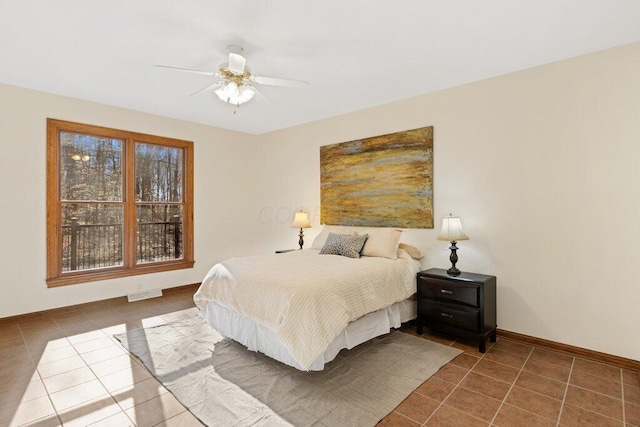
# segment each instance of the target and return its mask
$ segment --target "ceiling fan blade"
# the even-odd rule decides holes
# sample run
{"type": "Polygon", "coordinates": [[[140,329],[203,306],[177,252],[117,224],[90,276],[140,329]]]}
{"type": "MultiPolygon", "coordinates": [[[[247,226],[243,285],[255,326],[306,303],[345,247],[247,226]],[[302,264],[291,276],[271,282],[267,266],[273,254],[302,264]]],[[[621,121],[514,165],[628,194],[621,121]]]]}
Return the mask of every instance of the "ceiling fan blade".
{"type": "Polygon", "coordinates": [[[202,89],[198,90],[198,91],[191,94],[190,96],[193,96],[212,88],[218,86],[220,87],[227,83],[225,82],[227,81],[217,81],[212,84],[207,86],[202,89]]]}
{"type": "Polygon", "coordinates": [[[267,77],[257,76],[252,76],[251,79],[256,83],[266,85],[288,87],[305,87],[309,86],[308,82],[304,81],[283,79],[267,77]]]}
{"type": "Polygon", "coordinates": [[[253,85],[249,85],[251,88],[255,93],[256,97],[268,103],[271,103],[270,99],[268,98],[253,85]]]}
{"type": "Polygon", "coordinates": [[[235,74],[240,75],[244,73],[246,62],[246,58],[241,55],[237,53],[229,52],[229,58],[228,69],[235,74]]]}
{"type": "Polygon", "coordinates": [[[169,66],[163,65],[153,65],[156,67],[169,69],[198,74],[211,76],[215,76],[217,74],[216,72],[197,70],[178,67],[169,66]]]}

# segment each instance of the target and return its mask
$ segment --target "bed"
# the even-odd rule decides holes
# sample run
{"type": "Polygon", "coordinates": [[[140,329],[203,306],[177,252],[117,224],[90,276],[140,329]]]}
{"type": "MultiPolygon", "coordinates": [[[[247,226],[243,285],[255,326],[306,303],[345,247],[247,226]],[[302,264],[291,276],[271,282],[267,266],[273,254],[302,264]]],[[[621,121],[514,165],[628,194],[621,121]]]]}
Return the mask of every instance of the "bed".
{"type": "Polygon", "coordinates": [[[416,274],[421,268],[419,262],[398,246],[399,237],[395,242],[393,256],[369,256],[357,258],[321,253],[325,248],[317,249],[321,242],[314,241],[311,249],[299,250],[287,253],[235,258],[216,264],[208,273],[194,296],[194,301],[209,325],[224,335],[246,346],[249,350],[261,352],[281,362],[301,370],[321,370],[344,348],[350,349],[372,338],[386,333],[415,317],[416,274]]]}

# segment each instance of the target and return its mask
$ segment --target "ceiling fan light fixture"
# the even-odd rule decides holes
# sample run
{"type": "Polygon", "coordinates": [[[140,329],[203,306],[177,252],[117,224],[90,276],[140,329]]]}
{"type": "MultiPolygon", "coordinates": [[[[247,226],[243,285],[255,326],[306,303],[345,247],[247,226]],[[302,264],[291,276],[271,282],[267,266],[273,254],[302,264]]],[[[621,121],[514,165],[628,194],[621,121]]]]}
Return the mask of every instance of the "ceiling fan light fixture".
{"type": "Polygon", "coordinates": [[[238,90],[238,85],[234,82],[230,82],[214,91],[216,94],[223,102],[228,102],[228,98],[229,99],[236,94],[238,90]]]}
{"type": "Polygon", "coordinates": [[[255,92],[251,86],[246,85],[242,85],[239,89],[238,103],[242,103],[246,102],[250,100],[254,97],[255,93],[255,92]]]}
{"type": "Polygon", "coordinates": [[[239,105],[248,101],[254,97],[255,92],[251,86],[246,85],[242,84],[239,86],[234,82],[229,82],[229,83],[215,91],[216,95],[223,101],[235,105],[239,105]]]}

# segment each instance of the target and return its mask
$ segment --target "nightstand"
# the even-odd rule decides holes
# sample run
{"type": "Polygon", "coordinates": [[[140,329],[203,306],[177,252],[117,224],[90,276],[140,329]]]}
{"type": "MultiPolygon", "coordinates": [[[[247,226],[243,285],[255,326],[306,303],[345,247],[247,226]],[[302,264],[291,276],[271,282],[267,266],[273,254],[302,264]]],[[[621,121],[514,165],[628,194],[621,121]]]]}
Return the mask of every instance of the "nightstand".
{"type": "Polygon", "coordinates": [[[285,249],[283,250],[276,250],[275,253],[278,254],[291,252],[296,250],[298,249],[285,249]]]}
{"type": "Polygon", "coordinates": [[[486,339],[490,338],[491,342],[496,342],[496,277],[486,275],[462,272],[459,276],[449,276],[445,269],[430,269],[417,273],[417,333],[422,335],[424,326],[436,331],[478,341],[480,353],[484,353],[486,348],[486,339]]]}

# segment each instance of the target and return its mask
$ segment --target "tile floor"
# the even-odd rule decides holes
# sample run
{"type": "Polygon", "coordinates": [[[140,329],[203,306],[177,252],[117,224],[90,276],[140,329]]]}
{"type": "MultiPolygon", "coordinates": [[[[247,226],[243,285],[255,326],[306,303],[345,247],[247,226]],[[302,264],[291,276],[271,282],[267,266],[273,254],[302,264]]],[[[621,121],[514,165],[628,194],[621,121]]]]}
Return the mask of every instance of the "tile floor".
{"type": "Polygon", "coordinates": [[[129,356],[112,335],[143,326],[150,326],[196,314],[192,298],[196,287],[174,291],[169,291],[161,298],[129,303],[123,298],[57,310],[42,317],[16,322],[0,321],[0,426],[34,425],[39,426],[173,426],[202,426],[136,359],[129,356]]]}
{"type": "MultiPolygon", "coordinates": [[[[196,312],[191,299],[196,287],[167,292],[160,298],[131,303],[122,298],[55,310],[39,317],[16,322],[0,320],[0,426],[34,425],[39,426],[197,426],[201,425],[147,370],[125,352],[112,334],[190,316],[196,312]]],[[[500,426],[571,425],[622,426],[640,426],[640,382],[638,373],[568,356],[500,338],[483,356],[474,346],[448,338],[427,333],[422,336],[465,351],[423,384],[379,424],[386,426],[457,426],[493,425],[500,426]]],[[[405,330],[411,334],[415,329],[407,325],[405,330]]]]}
{"type": "MultiPolygon", "coordinates": [[[[385,426],[597,426],[640,426],[640,376],[638,372],[619,368],[500,338],[484,354],[477,352],[477,346],[427,332],[421,337],[462,349],[463,353],[442,368],[415,391],[379,424],[385,426]]],[[[415,327],[407,325],[402,330],[415,335],[415,327]]]]}

